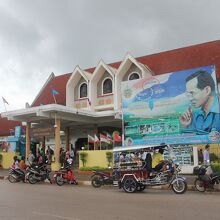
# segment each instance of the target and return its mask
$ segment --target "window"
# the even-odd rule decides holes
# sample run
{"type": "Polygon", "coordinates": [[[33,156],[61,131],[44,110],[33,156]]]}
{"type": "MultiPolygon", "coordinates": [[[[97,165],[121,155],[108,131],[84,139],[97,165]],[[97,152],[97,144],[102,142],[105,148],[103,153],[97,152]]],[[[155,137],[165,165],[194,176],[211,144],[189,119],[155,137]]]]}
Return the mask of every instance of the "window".
{"type": "Polygon", "coordinates": [[[140,77],[139,73],[134,72],[130,74],[128,78],[128,80],[133,80],[141,78],[140,77]]]}
{"type": "Polygon", "coordinates": [[[79,93],[79,98],[83,98],[87,97],[87,84],[86,83],[82,83],[80,86],[79,93]]]}
{"type": "Polygon", "coordinates": [[[109,78],[108,78],[104,80],[103,83],[103,89],[102,90],[103,94],[107,94],[112,93],[112,80],[109,78]]]}

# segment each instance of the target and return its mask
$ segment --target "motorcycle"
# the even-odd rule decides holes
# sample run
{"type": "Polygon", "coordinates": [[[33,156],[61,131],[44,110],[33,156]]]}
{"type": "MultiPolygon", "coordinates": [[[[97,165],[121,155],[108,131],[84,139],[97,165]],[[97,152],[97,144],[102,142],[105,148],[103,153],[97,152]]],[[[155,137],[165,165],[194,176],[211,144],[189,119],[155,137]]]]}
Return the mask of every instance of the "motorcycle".
{"type": "Polygon", "coordinates": [[[65,183],[69,183],[72,184],[77,185],[78,183],[75,177],[73,171],[69,168],[71,167],[64,167],[66,168],[61,168],[60,170],[55,172],[54,175],[54,179],[57,185],[61,186],[65,183]]]}
{"type": "Polygon", "coordinates": [[[28,181],[30,184],[34,184],[41,181],[45,181],[47,178],[52,185],[51,177],[50,179],[50,174],[51,170],[47,169],[47,163],[45,164],[43,164],[39,166],[38,165],[32,166],[27,169],[27,172],[26,177],[28,181]]]}
{"type": "Polygon", "coordinates": [[[91,177],[91,183],[93,187],[98,188],[104,185],[117,185],[117,172],[115,171],[112,172],[112,174],[109,172],[93,171],[93,175],[91,177]]]}
{"type": "Polygon", "coordinates": [[[13,183],[22,181],[25,182],[25,172],[23,170],[19,169],[11,168],[9,174],[8,178],[9,182],[13,183]]]}
{"type": "Polygon", "coordinates": [[[208,189],[214,189],[214,185],[215,186],[220,184],[220,176],[214,173],[210,165],[204,165],[200,166],[196,166],[193,171],[193,174],[196,175],[197,175],[197,177],[194,182],[194,185],[197,191],[201,192],[205,192],[208,189]]]}

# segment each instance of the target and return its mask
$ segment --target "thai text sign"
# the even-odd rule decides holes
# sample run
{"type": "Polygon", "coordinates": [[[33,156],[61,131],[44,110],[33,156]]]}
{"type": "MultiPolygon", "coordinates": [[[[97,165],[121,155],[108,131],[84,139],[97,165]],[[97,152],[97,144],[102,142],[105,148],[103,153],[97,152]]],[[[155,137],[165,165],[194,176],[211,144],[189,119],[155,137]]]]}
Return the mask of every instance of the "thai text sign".
{"type": "Polygon", "coordinates": [[[126,146],[131,145],[140,145],[144,144],[151,145],[164,143],[169,144],[176,144],[215,143],[220,142],[220,120],[218,94],[216,82],[215,66],[208,66],[199,68],[170,73],[157,76],[152,76],[136,80],[122,82],[122,103],[124,126],[125,139],[124,143],[126,146]]]}
{"type": "Polygon", "coordinates": [[[37,137],[50,136],[54,135],[54,128],[52,127],[48,127],[50,128],[32,128],[30,129],[30,133],[32,137],[37,137]]]}

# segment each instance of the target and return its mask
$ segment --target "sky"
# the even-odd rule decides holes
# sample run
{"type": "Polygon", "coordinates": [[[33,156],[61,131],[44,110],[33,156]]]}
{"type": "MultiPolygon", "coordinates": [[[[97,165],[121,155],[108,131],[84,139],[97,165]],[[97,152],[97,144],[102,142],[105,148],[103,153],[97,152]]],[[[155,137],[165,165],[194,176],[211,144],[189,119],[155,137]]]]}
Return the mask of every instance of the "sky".
{"type": "MultiPolygon", "coordinates": [[[[192,45],[220,39],[220,0],[214,0],[112,0],[110,1],[104,0],[2,0],[0,2],[0,98],[3,97],[7,100],[6,108],[8,111],[24,108],[27,101],[30,105],[52,72],[56,75],[59,75],[72,72],[77,65],[84,69],[96,66],[102,58],[106,64],[123,60],[127,52],[136,57],[147,55],[192,45]]],[[[5,108],[1,99],[0,102],[0,112],[4,112],[5,108]]]]}

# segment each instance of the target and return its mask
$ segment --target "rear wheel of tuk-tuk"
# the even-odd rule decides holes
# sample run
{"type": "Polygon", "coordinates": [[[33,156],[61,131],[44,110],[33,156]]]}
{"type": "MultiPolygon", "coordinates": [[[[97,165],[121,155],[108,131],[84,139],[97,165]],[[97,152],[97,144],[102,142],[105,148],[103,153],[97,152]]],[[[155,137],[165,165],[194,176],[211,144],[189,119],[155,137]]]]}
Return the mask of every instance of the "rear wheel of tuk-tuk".
{"type": "Polygon", "coordinates": [[[122,186],[125,192],[130,193],[134,193],[137,189],[138,185],[136,180],[132,177],[128,177],[122,182],[122,186]]]}

